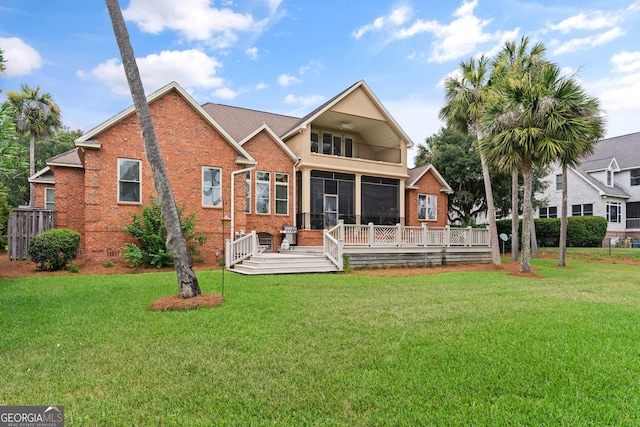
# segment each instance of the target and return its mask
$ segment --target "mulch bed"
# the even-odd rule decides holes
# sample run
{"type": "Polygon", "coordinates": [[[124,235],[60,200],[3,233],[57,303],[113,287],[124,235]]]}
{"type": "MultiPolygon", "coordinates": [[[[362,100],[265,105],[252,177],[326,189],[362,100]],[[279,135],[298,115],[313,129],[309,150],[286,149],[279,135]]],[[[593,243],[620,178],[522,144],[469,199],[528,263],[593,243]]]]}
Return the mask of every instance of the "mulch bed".
{"type": "Polygon", "coordinates": [[[202,294],[198,296],[186,299],[181,298],[178,296],[166,296],[156,300],[150,304],[149,309],[155,311],[184,310],[193,309],[203,307],[218,307],[224,300],[224,296],[217,294],[202,294]]]}

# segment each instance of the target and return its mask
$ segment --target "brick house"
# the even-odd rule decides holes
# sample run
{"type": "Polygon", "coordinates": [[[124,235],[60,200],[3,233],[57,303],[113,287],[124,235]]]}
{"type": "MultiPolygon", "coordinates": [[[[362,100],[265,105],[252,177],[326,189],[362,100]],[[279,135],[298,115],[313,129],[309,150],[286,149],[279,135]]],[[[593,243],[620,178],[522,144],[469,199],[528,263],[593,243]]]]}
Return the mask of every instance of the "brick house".
{"type": "MultiPolygon", "coordinates": [[[[388,224],[446,226],[447,196],[452,190],[433,166],[407,169],[407,151],[413,144],[363,80],[359,81],[302,118],[209,103],[200,105],[174,82],[147,96],[162,153],[177,203],[186,207],[185,213],[197,213],[197,228],[210,238],[201,250],[202,257],[211,260],[222,256],[224,240],[254,230],[276,247],[281,243],[283,226],[297,226],[297,245],[321,245],[323,230],[342,220],[347,224],[388,224]],[[222,229],[222,217],[231,217],[231,229],[222,229]]],[[[29,178],[36,186],[36,208],[55,208],[58,227],[78,230],[82,236],[82,255],[88,259],[99,261],[117,257],[122,246],[131,239],[121,230],[154,194],[150,168],[145,159],[143,141],[134,108],[130,107],[84,134],[75,141],[75,149],[48,159],[47,167],[29,178]]]]}

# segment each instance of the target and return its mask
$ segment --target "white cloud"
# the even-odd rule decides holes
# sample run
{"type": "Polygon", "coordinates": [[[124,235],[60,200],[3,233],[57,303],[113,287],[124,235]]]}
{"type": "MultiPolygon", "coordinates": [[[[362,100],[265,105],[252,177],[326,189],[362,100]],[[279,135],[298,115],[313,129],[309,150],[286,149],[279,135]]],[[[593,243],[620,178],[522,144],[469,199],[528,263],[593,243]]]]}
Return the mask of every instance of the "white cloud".
{"type": "Polygon", "coordinates": [[[558,55],[564,53],[582,50],[608,43],[625,34],[624,32],[620,27],[616,27],[608,31],[592,36],[581,38],[575,38],[563,43],[562,43],[554,39],[549,45],[554,46],[553,54],[558,55]]]}
{"type": "Polygon", "coordinates": [[[218,98],[221,98],[227,100],[231,100],[235,98],[238,94],[237,92],[225,87],[221,87],[223,88],[219,88],[214,91],[214,96],[218,98]]]}
{"type": "Polygon", "coordinates": [[[285,98],[285,104],[293,104],[305,106],[305,107],[318,105],[324,100],[324,96],[318,95],[312,95],[304,97],[302,96],[298,97],[292,94],[288,94],[285,98]]]}
{"type": "Polygon", "coordinates": [[[492,21],[479,19],[474,13],[475,8],[478,4],[478,0],[464,1],[453,14],[454,19],[449,24],[443,24],[435,20],[427,21],[419,19],[408,27],[400,29],[394,34],[394,38],[400,40],[410,38],[422,33],[428,32],[434,35],[436,39],[431,45],[432,49],[428,61],[440,63],[457,59],[474,52],[479,45],[490,42],[501,43],[518,35],[519,29],[508,31],[500,31],[493,33],[488,33],[483,30],[492,21]]]}
{"type": "Polygon", "coordinates": [[[407,6],[401,6],[394,9],[387,15],[376,18],[372,23],[359,27],[352,32],[352,36],[357,39],[359,39],[368,32],[372,32],[379,31],[386,28],[395,27],[402,25],[407,21],[412,13],[412,9],[407,6]]]}
{"type": "Polygon", "coordinates": [[[320,71],[324,69],[324,68],[323,64],[318,61],[310,61],[307,65],[301,66],[298,71],[299,75],[303,75],[308,72],[312,72],[317,75],[320,71]]]}
{"type": "Polygon", "coordinates": [[[255,87],[255,89],[259,90],[263,90],[269,87],[267,83],[261,82],[262,83],[258,83],[255,87]]]}
{"type": "MultiPolygon", "coordinates": [[[[228,8],[213,8],[211,0],[182,0],[178,2],[171,0],[131,0],[128,8],[123,10],[123,15],[126,19],[134,22],[142,31],[154,34],[158,34],[165,30],[175,30],[189,40],[206,41],[216,48],[227,48],[237,41],[239,32],[261,32],[264,28],[268,19],[257,22],[251,14],[237,13],[228,8]]],[[[271,0],[270,5],[277,7],[279,2],[271,0]]]]}
{"type": "Polygon", "coordinates": [[[0,38],[0,49],[4,51],[5,66],[6,68],[5,73],[6,77],[17,77],[30,74],[32,71],[40,68],[42,64],[42,59],[38,51],[20,39],[15,37],[9,38],[0,38]]]}
{"type": "Polygon", "coordinates": [[[595,11],[589,15],[582,13],[563,20],[556,24],[551,23],[547,24],[548,29],[559,31],[565,34],[574,30],[599,30],[599,29],[615,27],[620,22],[620,17],[612,14],[605,14],[600,11],[595,11]]]}
{"type": "Polygon", "coordinates": [[[246,49],[245,52],[250,59],[254,60],[258,58],[258,50],[256,47],[253,47],[246,49]]]}
{"type": "Polygon", "coordinates": [[[611,58],[611,62],[614,66],[614,71],[625,73],[634,72],[640,71],[640,51],[631,52],[625,51],[615,55],[611,58]]]}
{"type": "MultiPolygon", "coordinates": [[[[148,94],[174,80],[187,90],[196,88],[211,89],[219,89],[223,87],[224,79],[216,76],[216,69],[222,65],[215,58],[211,57],[200,51],[192,49],[184,51],[163,51],[159,54],[154,54],[141,58],[136,59],[145,88],[148,94]],[[186,68],[184,64],[190,64],[186,68]]],[[[94,79],[110,87],[111,91],[120,95],[130,95],[129,89],[121,62],[114,58],[104,62],[88,72],[81,70],[77,73],[78,77],[86,79],[94,79]]]]}
{"type": "Polygon", "coordinates": [[[302,80],[292,75],[286,74],[281,74],[278,78],[278,84],[281,86],[285,87],[302,82],[302,80]]]}

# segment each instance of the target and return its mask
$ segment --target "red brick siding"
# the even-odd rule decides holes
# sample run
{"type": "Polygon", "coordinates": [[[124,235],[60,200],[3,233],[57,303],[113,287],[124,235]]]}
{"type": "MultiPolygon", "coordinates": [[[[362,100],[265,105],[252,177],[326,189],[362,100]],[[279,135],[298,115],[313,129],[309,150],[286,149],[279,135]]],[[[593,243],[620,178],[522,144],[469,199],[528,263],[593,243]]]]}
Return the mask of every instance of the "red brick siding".
{"type": "Polygon", "coordinates": [[[420,226],[425,223],[429,226],[433,226],[442,227],[447,225],[448,195],[440,191],[442,186],[438,181],[435,175],[429,169],[421,178],[417,184],[418,190],[407,190],[405,196],[405,224],[408,226],[420,226]],[[437,196],[437,212],[436,221],[418,220],[418,194],[431,194],[437,196]]]}
{"type": "MultiPolygon", "coordinates": [[[[150,104],[156,132],[177,204],[186,206],[185,215],[195,212],[198,219],[197,230],[205,232],[209,239],[204,247],[200,248],[201,256],[206,259],[213,259],[217,253],[222,254],[222,224],[223,208],[202,207],[201,193],[202,166],[218,167],[222,168],[222,183],[224,214],[230,215],[230,189],[231,173],[243,167],[234,163],[239,153],[175,91],[171,91],[150,104]]],[[[144,145],[136,115],[132,114],[95,137],[101,144],[100,150],[87,150],[85,157],[85,172],[87,257],[94,259],[110,259],[130,238],[121,231],[124,224],[130,223],[133,214],[141,211],[141,205],[117,203],[118,169],[118,158],[142,160],[142,204],[147,204],[154,193],[152,174],[144,155],[144,145]]],[[[238,197],[244,196],[244,186],[236,188],[238,197]]]]}
{"type": "MultiPolygon", "coordinates": [[[[283,150],[282,146],[272,139],[266,131],[259,133],[253,138],[245,143],[243,147],[258,163],[257,168],[251,172],[251,211],[246,217],[245,231],[265,232],[274,235],[274,246],[280,246],[283,237],[280,232],[284,226],[292,226],[294,222],[295,209],[294,202],[294,190],[295,176],[293,172],[294,160],[283,150]],[[255,199],[256,171],[270,172],[270,214],[256,214],[255,209],[255,199]],[[284,173],[288,175],[288,215],[275,214],[275,173],[284,173]]],[[[245,204],[243,191],[243,200],[237,204],[237,210],[244,210],[245,204]]],[[[236,224],[236,230],[241,229],[236,224]]]]}

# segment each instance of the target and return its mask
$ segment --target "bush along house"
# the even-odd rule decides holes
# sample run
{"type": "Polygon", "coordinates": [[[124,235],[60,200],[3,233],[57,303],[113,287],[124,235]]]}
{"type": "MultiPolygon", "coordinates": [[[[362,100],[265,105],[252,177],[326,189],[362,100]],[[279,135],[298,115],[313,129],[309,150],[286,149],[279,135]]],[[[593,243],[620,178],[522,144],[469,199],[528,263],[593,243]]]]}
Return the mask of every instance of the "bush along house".
{"type": "MultiPolygon", "coordinates": [[[[453,191],[433,166],[407,169],[407,152],[413,144],[364,81],[359,81],[301,118],[211,103],[200,105],[174,81],[147,97],[177,205],[185,207],[185,214],[197,213],[197,229],[209,237],[199,256],[209,261],[226,259],[227,268],[246,273],[301,272],[317,258],[323,259],[325,270],[319,265],[307,271],[341,271],[346,255],[352,264],[423,264],[449,262],[480,262],[489,260],[487,230],[447,228],[447,195],[453,191]],[[278,253],[300,258],[298,267],[280,259],[274,262],[279,268],[251,269],[251,263],[278,253]]],[[[132,239],[121,230],[154,194],[151,172],[145,158],[143,142],[134,107],[129,107],[76,139],[76,148],[47,160],[47,167],[30,178],[37,188],[37,207],[55,209],[57,227],[77,230],[82,236],[81,256],[98,262],[117,259],[123,245],[132,239]]]]}

